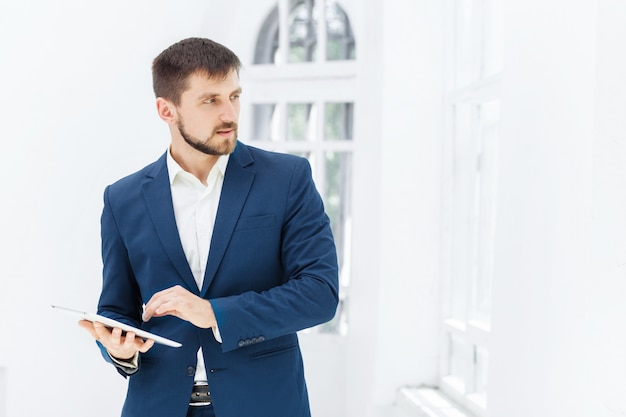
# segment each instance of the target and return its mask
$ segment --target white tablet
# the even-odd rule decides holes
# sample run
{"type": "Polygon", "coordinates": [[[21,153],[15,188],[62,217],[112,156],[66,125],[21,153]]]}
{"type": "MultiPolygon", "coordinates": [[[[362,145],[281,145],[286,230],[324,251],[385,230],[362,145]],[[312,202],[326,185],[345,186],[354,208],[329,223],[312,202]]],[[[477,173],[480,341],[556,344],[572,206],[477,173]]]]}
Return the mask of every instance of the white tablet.
{"type": "Polygon", "coordinates": [[[135,333],[136,336],[146,339],[151,339],[158,343],[172,347],[182,347],[181,343],[159,336],[138,328],[126,324],[100,315],[76,310],[60,306],[52,305],[53,308],[59,310],[72,314],[88,321],[101,323],[110,328],[119,328],[125,331],[129,331],[135,333]]]}

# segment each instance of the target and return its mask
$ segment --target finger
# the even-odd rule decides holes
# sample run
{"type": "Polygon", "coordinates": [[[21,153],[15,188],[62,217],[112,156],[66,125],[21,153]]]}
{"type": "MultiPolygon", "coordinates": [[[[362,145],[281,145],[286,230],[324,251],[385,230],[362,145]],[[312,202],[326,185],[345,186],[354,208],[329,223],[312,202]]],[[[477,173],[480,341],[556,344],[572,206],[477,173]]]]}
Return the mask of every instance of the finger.
{"type": "Polygon", "coordinates": [[[142,353],[146,353],[154,344],[154,340],[150,339],[149,339],[145,341],[139,349],[140,352],[142,353]]]}
{"type": "Polygon", "coordinates": [[[177,311],[176,304],[178,304],[171,300],[161,304],[157,307],[154,309],[153,316],[155,317],[159,317],[170,314],[174,314],[177,311]]]}
{"type": "Polygon", "coordinates": [[[84,328],[90,327],[91,328],[93,327],[93,323],[92,322],[87,320],[82,319],[78,321],[79,326],[83,327],[84,328]]]}
{"type": "Polygon", "coordinates": [[[145,322],[149,321],[152,317],[155,303],[151,300],[144,308],[144,310],[142,314],[142,320],[145,322]]]}
{"type": "Polygon", "coordinates": [[[119,328],[114,328],[111,332],[111,340],[114,345],[122,345],[122,330],[119,328]]]}
{"type": "MultiPolygon", "coordinates": [[[[151,317],[156,316],[155,312],[164,304],[172,300],[191,294],[193,294],[179,285],[165,289],[154,294],[145,306],[144,308],[144,312],[142,317],[144,321],[148,321],[151,317]]],[[[157,313],[164,315],[162,310],[157,313]]]]}
{"type": "Polygon", "coordinates": [[[136,350],[140,349],[144,342],[145,341],[141,338],[136,336],[137,335],[133,332],[127,332],[124,337],[123,344],[123,348],[125,349],[132,350],[136,350]]]}
{"type": "Polygon", "coordinates": [[[93,323],[87,320],[80,320],[78,323],[80,327],[86,330],[91,334],[93,338],[97,339],[98,336],[94,328],[93,323]]]}
{"type": "Polygon", "coordinates": [[[110,330],[103,325],[103,324],[98,322],[94,322],[93,325],[94,329],[96,333],[96,340],[101,341],[108,341],[110,338],[110,330]]]}
{"type": "Polygon", "coordinates": [[[144,321],[148,321],[151,317],[160,317],[168,314],[169,311],[172,310],[172,299],[171,295],[167,294],[162,294],[157,297],[153,297],[146,305],[142,318],[144,321]]]}
{"type": "Polygon", "coordinates": [[[136,339],[135,334],[134,332],[127,332],[125,336],[123,344],[124,344],[124,348],[128,348],[129,349],[135,347],[136,342],[135,344],[136,339]]]}
{"type": "Polygon", "coordinates": [[[143,321],[147,321],[151,319],[150,318],[154,316],[154,313],[155,309],[159,307],[162,303],[162,297],[157,292],[148,302],[144,307],[142,318],[143,321]]]}

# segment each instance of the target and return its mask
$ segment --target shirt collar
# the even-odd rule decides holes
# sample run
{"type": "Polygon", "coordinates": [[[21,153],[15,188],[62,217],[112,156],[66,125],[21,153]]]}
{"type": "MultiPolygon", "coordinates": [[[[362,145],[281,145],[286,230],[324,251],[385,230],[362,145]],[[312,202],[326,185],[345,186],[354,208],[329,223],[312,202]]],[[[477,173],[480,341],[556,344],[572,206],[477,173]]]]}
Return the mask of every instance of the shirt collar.
{"type": "MultiPolygon", "coordinates": [[[[186,172],[174,159],[171,154],[169,146],[167,150],[167,155],[166,159],[170,185],[172,185],[177,175],[182,172],[186,172]]],[[[211,172],[217,170],[224,177],[226,169],[229,159],[230,155],[221,155],[216,162],[211,172]]]]}

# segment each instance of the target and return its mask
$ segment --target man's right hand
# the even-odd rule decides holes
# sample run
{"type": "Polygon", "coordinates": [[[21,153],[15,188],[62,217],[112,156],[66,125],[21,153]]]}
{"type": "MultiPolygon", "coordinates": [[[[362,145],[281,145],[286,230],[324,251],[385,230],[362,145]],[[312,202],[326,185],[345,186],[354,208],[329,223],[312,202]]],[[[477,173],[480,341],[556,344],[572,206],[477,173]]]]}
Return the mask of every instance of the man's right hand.
{"type": "Polygon", "coordinates": [[[111,356],[119,360],[127,360],[133,358],[137,352],[146,353],[154,344],[154,340],[150,339],[144,341],[141,338],[137,338],[133,332],[127,332],[123,337],[121,328],[116,328],[112,329],[108,328],[101,323],[82,320],[78,322],[80,326],[85,329],[98,341],[105,347],[111,356]]]}

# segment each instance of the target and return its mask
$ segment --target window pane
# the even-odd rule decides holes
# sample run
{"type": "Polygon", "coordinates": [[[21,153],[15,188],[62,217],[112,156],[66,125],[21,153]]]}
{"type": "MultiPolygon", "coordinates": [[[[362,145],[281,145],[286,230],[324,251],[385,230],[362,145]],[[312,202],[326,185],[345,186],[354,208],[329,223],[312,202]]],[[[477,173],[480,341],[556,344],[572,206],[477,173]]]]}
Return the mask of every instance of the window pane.
{"type": "Polygon", "coordinates": [[[275,104],[252,104],[252,127],[251,140],[270,140],[274,141],[278,140],[279,133],[278,132],[278,117],[275,104]]]}
{"type": "Polygon", "coordinates": [[[462,87],[474,82],[479,79],[494,75],[500,72],[502,68],[502,35],[501,0],[455,0],[455,79],[457,87],[462,87]]]}
{"type": "Polygon", "coordinates": [[[475,380],[474,382],[475,388],[474,388],[476,396],[480,397],[482,403],[486,403],[487,391],[487,386],[489,353],[486,349],[477,346],[475,352],[475,380]]]}
{"type": "Polygon", "coordinates": [[[355,43],[348,17],[341,7],[336,2],[327,1],[325,13],[326,22],[327,38],[326,59],[330,61],[335,60],[355,60],[355,43]]]}
{"type": "Polygon", "coordinates": [[[257,41],[255,49],[254,64],[269,64],[280,63],[279,42],[279,14],[278,5],[271,10],[271,11],[262,25],[257,41]]]}
{"type": "Polygon", "coordinates": [[[345,333],[347,322],[346,312],[343,308],[344,292],[349,285],[350,278],[351,232],[351,203],[352,154],[348,152],[336,152],[328,151],[324,153],[323,180],[319,186],[323,188],[322,195],[327,213],[329,217],[337,251],[339,269],[340,291],[340,304],[334,319],[323,327],[322,331],[345,333]]]}
{"type": "Polygon", "coordinates": [[[287,141],[297,141],[312,140],[315,138],[316,118],[316,106],[311,103],[291,103],[287,105],[287,141]]]}
{"type": "Polygon", "coordinates": [[[325,154],[325,170],[324,193],[323,197],[325,204],[326,211],[330,219],[337,249],[339,266],[341,271],[347,255],[346,249],[349,238],[347,234],[351,211],[350,202],[351,187],[352,157],[351,153],[345,152],[337,152],[327,151],[325,154]]]}
{"type": "Polygon", "coordinates": [[[353,103],[325,103],[325,130],[324,134],[326,140],[352,140],[353,115],[353,103]]]}
{"type": "Polygon", "coordinates": [[[289,16],[288,22],[289,26],[289,62],[293,63],[310,62],[314,62],[317,46],[316,22],[314,12],[315,2],[312,0],[307,0],[298,3],[292,10],[289,16]]]}
{"type": "Polygon", "coordinates": [[[472,124],[471,106],[466,103],[458,103],[454,108],[454,125],[452,170],[454,190],[451,196],[451,204],[450,213],[451,217],[450,268],[450,306],[449,317],[462,320],[467,320],[467,304],[472,274],[471,244],[475,163],[471,132],[472,124]]]}
{"type": "Polygon", "coordinates": [[[468,345],[464,340],[452,334],[449,334],[449,348],[448,355],[449,375],[455,379],[455,386],[457,386],[461,392],[465,392],[465,378],[468,360],[467,362],[468,345]]]}
{"type": "Polygon", "coordinates": [[[485,0],[484,5],[483,54],[483,77],[485,77],[499,73],[502,68],[502,54],[503,50],[502,41],[501,2],[501,0],[485,0]]]}
{"type": "Polygon", "coordinates": [[[490,323],[492,281],[495,241],[495,210],[497,174],[497,151],[499,132],[500,104],[499,100],[489,101],[478,106],[478,133],[477,142],[478,162],[476,166],[476,183],[475,187],[476,193],[475,197],[476,203],[476,267],[473,299],[474,311],[474,318],[490,323]]]}
{"type": "Polygon", "coordinates": [[[455,47],[455,61],[454,65],[456,86],[459,87],[465,86],[474,81],[474,68],[475,48],[474,44],[475,36],[475,29],[473,26],[473,16],[475,16],[477,11],[472,7],[473,0],[456,0],[455,21],[455,37],[454,41],[455,47]]]}

